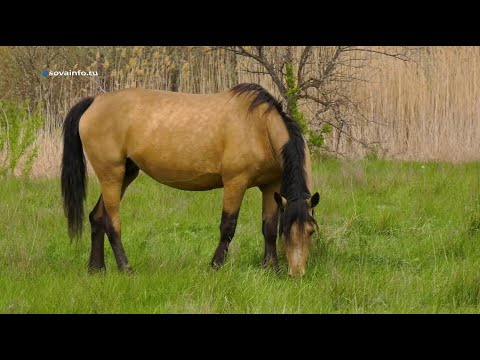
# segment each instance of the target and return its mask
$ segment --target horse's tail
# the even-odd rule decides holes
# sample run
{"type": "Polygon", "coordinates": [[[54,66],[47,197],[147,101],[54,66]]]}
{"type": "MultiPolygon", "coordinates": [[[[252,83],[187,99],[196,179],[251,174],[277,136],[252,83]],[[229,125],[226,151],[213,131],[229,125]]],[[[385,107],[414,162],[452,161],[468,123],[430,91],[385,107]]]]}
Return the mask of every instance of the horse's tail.
{"type": "Polygon", "coordinates": [[[64,142],[63,149],[63,154],[61,166],[61,188],[63,200],[64,213],[68,220],[68,231],[70,238],[81,236],[83,225],[83,202],[86,197],[86,164],[81,139],[79,133],[79,123],[82,116],[94,100],[94,97],[88,97],[83,99],[71,108],[65,119],[63,126],[63,138],[64,142]]]}

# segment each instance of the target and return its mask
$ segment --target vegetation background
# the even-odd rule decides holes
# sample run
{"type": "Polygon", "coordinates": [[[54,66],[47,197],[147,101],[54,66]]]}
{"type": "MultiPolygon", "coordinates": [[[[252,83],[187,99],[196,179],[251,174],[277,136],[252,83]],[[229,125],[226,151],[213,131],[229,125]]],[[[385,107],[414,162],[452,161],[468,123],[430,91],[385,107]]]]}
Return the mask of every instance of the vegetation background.
{"type": "MultiPolygon", "coordinates": [[[[264,47],[260,53],[282,78],[284,84],[288,83],[288,64],[296,72],[301,64],[303,51],[309,48],[307,64],[303,66],[303,77],[318,80],[319,84],[306,91],[304,98],[298,98],[298,107],[305,119],[306,125],[313,133],[324,137],[322,148],[348,158],[361,158],[368,154],[390,159],[441,160],[456,162],[478,160],[480,152],[480,124],[477,120],[480,106],[478,91],[478,64],[480,57],[480,47],[422,47],[418,48],[358,47],[264,47]]],[[[57,177],[60,152],[59,126],[70,107],[82,97],[121,88],[140,87],[199,93],[223,91],[240,82],[258,82],[287,103],[270,75],[258,60],[258,49],[251,47],[64,47],[40,47],[0,47],[0,103],[3,114],[0,118],[5,133],[5,115],[12,103],[21,108],[27,104],[31,112],[40,107],[45,123],[36,133],[35,140],[39,155],[32,161],[32,175],[37,176],[57,177]],[[76,70],[96,70],[98,77],[40,76],[45,68],[53,71],[76,70]]]]}
{"type": "MultiPolygon", "coordinates": [[[[477,312],[480,299],[479,235],[480,227],[480,141],[478,82],[480,47],[148,47],[37,47],[0,47],[0,288],[0,312],[477,312]],[[257,82],[283,101],[287,110],[301,124],[315,159],[313,167],[315,186],[322,198],[317,216],[321,224],[305,278],[296,282],[259,268],[262,246],[259,193],[249,192],[242,208],[237,235],[226,267],[215,274],[206,266],[216,245],[222,190],[198,194],[173,190],[142,176],[128,191],[122,208],[126,249],[137,272],[132,278],[115,273],[111,253],[106,251],[110,271],[104,276],[92,277],[84,274],[89,245],[88,230],[81,242],[69,244],[61,207],[58,180],[62,147],[61,126],[68,109],[82,97],[123,88],[140,87],[198,93],[221,92],[241,82],[257,82]],[[43,71],[94,70],[99,76],[41,76],[43,71]]],[[[92,207],[99,191],[94,175],[90,177],[87,207],[92,207]]]]}

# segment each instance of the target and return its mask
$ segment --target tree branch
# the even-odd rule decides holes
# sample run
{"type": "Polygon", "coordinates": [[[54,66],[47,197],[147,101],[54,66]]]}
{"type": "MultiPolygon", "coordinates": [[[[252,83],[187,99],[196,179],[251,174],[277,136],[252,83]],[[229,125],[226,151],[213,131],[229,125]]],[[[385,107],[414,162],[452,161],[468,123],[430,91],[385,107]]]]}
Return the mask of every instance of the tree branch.
{"type": "Polygon", "coordinates": [[[345,50],[347,47],[337,46],[335,53],[328,63],[326,65],[319,79],[311,78],[305,82],[299,84],[300,91],[304,91],[309,89],[313,87],[315,88],[319,88],[323,86],[329,76],[331,76],[332,72],[335,70],[337,61],[340,56],[345,50]]]}
{"type": "Polygon", "coordinates": [[[255,60],[265,68],[270,76],[277,87],[279,91],[284,98],[286,97],[286,89],[281,78],[278,75],[272,63],[269,62],[264,54],[263,47],[257,47],[258,55],[250,51],[243,46],[238,46],[234,47],[224,47],[225,50],[233,52],[239,55],[251,58],[255,60]]]}
{"type": "Polygon", "coordinates": [[[299,96],[298,97],[302,99],[308,99],[320,104],[324,106],[324,107],[328,107],[332,104],[330,102],[324,101],[317,97],[314,97],[314,96],[307,93],[302,93],[304,94],[299,94],[299,96]]]}
{"type": "Polygon", "coordinates": [[[411,58],[409,57],[405,54],[409,51],[408,50],[404,53],[399,52],[391,53],[387,52],[389,51],[381,51],[372,49],[364,48],[358,48],[352,47],[354,48],[346,49],[345,52],[349,51],[352,52],[360,52],[371,53],[380,55],[394,58],[395,59],[401,60],[405,62],[410,62],[408,61],[416,62],[411,58]]]}
{"type": "Polygon", "coordinates": [[[306,46],[303,51],[301,55],[298,67],[297,78],[297,84],[299,84],[303,83],[303,72],[305,65],[312,50],[312,46],[306,46]]]}

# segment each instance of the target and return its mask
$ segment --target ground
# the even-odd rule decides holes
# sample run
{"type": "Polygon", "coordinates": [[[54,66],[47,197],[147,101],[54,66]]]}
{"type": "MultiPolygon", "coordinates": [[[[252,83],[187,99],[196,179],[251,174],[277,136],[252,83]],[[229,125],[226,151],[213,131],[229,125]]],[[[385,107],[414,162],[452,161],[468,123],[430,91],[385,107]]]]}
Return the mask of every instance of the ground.
{"type": "MultiPolygon", "coordinates": [[[[86,267],[90,246],[88,219],[85,224],[83,239],[70,243],[61,205],[59,180],[26,180],[9,178],[0,181],[0,312],[5,313],[479,313],[480,298],[480,163],[457,165],[448,164],[368,160],[356,161],[318,160],[313,163],[315,190],[322,196],[315,214],[321,228],[315,237],[304,279],[290,279],[286,273],[286,260],[283,254],[280,258],[282,270],[279,274],[260,268],[263,246],[261,227],[261,196],[257,189],[249,190],[242,206],[236,234],[225,266],[217,272],[210,269],[209,264],[218,241],[222,191],[190,192],[168,188],[145,176],[140,176],[127,191],[121,208],[123,240],[130,262],[135,271],[134,275],[118,274],[108,242],[106,248],[107,274],[88,275],[86,267]]],[[[97,181],[90,177],[86,209],[92,208],[99,195],[97,181]]]]}

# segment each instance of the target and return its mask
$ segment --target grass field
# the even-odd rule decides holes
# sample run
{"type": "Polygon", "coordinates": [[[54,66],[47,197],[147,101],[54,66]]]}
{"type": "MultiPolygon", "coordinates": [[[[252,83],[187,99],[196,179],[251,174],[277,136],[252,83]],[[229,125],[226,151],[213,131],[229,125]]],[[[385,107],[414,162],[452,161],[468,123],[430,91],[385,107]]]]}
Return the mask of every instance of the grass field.
{"type": "MultiPolygon", "coordinates": [[[[86,264],[90,247],[89,228],[86,224],[82,241],[69,243],[61,204],[59,180],[24,180],[9,178],[0,180],[0,312],[5,313],[478,313],[480,301],[480,163],[457,165],[438,163],[413,163],[374,160],[352,161],[328,160],[314,163],[315,190],[320,192],[321,200],[316,213],[320,226],[309,260],[306,276],[302,279],[290,279],[286,273],[286,258],[281,254],[280,261],[283,269],[279,274],[260,268],[263,245],[261,230],[261,196],[257,189],[249,190],[242,206],[236,234],[225,266],[216,273],[208,266],[218,241],[222,191],[189,192],[170,189],[145,176],[139,177],[127,191],[121,208],[123,241],[135,275],[118,274],[108,242],[106,252],[107,274],[87,275],[86,264]]],[[[90,177],[86,207],[91,210],[99,194],[96,179],[90,177]]]]}

